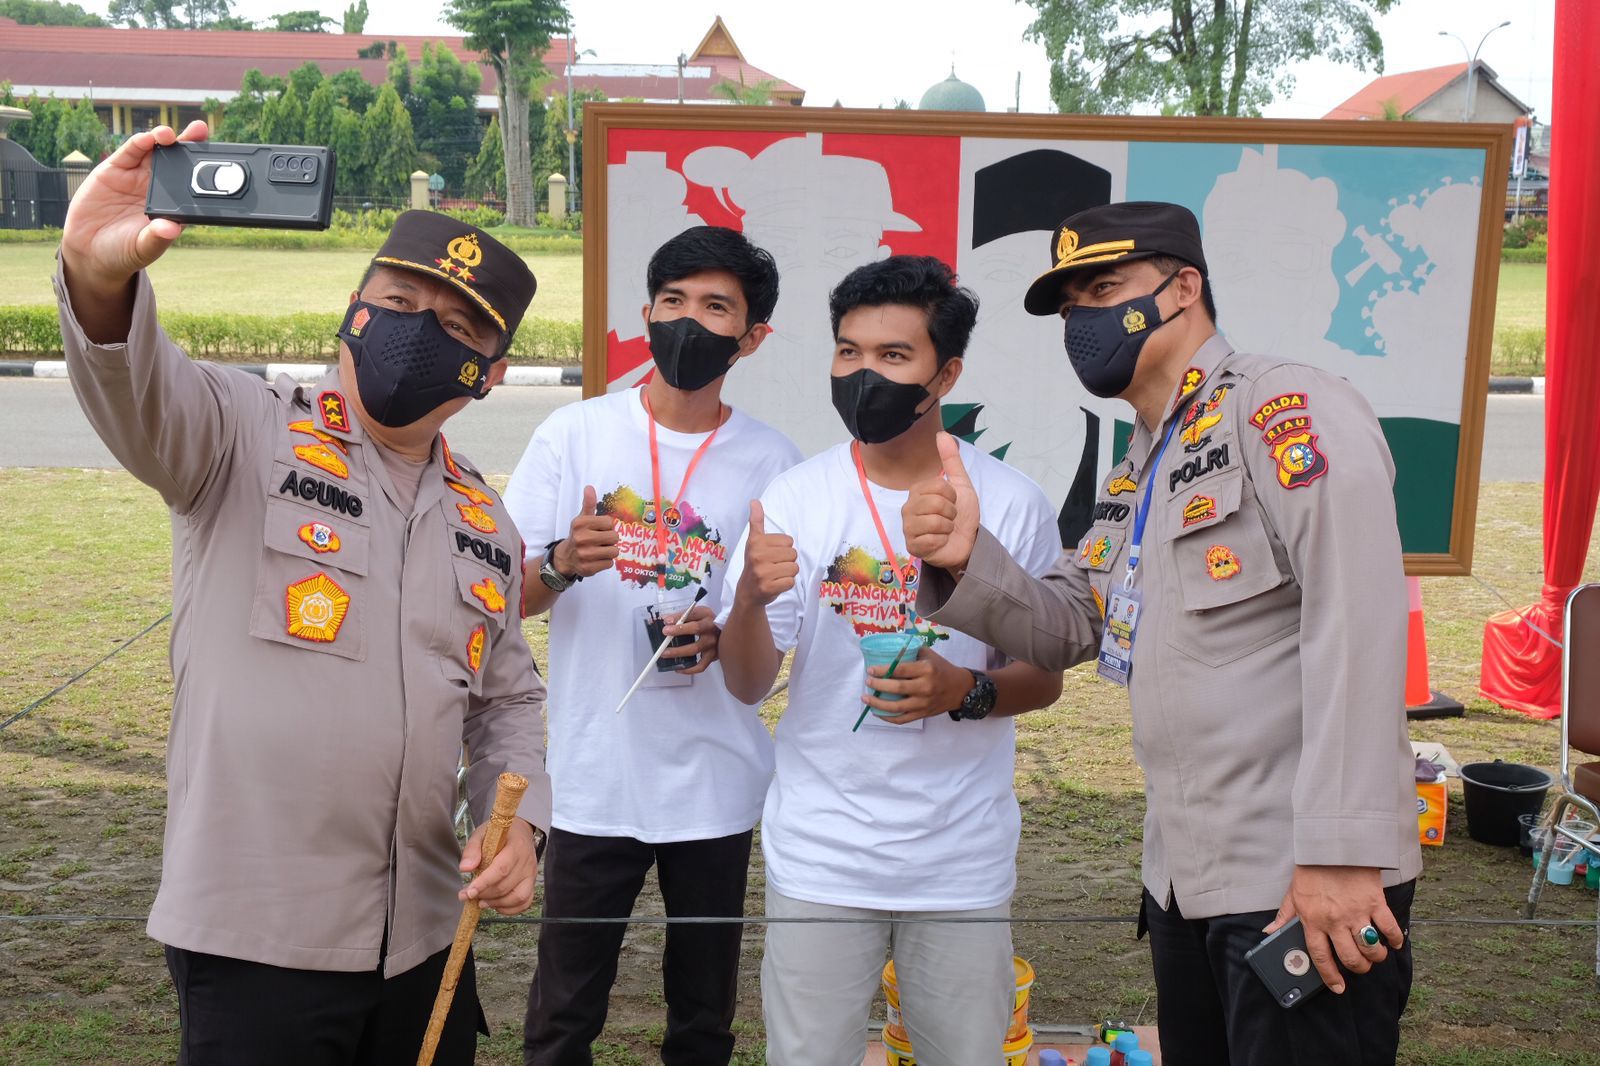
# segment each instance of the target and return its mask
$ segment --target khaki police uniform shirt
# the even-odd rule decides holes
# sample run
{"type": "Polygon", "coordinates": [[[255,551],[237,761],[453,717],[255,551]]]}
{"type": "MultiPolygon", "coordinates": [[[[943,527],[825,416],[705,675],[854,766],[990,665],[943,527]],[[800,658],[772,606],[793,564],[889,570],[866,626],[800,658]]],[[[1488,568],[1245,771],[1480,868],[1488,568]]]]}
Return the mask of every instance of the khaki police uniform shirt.
{"type": "Polygon", "coordinates": [[[310,389],[283,377],[271,385],[238,370],[192,361],[160,330],[149,280],[140,274],[127,344],[92,345],[75,319],[59,270],[55,281],[70,382],[91,424],[125,468],[160,493],[172,512],[174,586],[171,649],[175,694],[168,748],[168,805],[161,885],[148,922],[149,935],[172,946],[292,968],[365,972],[383,961],[386,976],[403,972],[450,944],[459,914],[459,848],[453,830],[457,762],[463,744],[471,752],[468,793],[475,817],[486,820],[499,772],[523,773],[531,782],[518,814],[538,827],[549,827],[550,788],[543,764],[543,688],[520,629],[522,547],[496,493],[439,438],[410,508],[403,508],[383,463],[341,395],[337,372],[310,389]]]}
{"type": "Polygon", "coordinates": [[[1302,365],[1237,352],[1218,334],[1198,349],[1160,431],[1177,422],[1159,468],[1153,469],[1162,438],[1139,423],[1127,456],[1102,483],[1091,529],[1042,580],[1029,577],[984,529],[960,583],[940,570],[925,574],[919,606],[938,623],[965,631],[1015,658],[1060,670],[1096,657],[1105,605],[1123,582],[1139,498],[1148,486],[1152,495],[1136,583],[1143,600],[1135,636],[1130,694],[1135,754],[1147,777],[1142,882],[1163,906],[1174,897],[1187,918],[1277,909],[1297,864],[1379,867],[1386,887],[1410,880],[1421,871],[1411,753],[1403,710],[1406,596],[1394,502],[1392,460],[1376,417],[1360,393],[1341,379],[1302,365]]]}

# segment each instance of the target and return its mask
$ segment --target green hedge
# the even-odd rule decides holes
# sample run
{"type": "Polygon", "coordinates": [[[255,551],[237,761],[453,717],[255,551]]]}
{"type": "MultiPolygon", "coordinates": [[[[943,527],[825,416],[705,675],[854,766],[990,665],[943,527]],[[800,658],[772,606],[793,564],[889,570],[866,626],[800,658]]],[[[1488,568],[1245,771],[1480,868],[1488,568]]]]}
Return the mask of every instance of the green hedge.
{"type": "MultiPolygon", "coordinates": [[[[303,231],[194,226],[186,229],[179,243],[184,247],[234,247],[281,250],[334,250],[351,249],[375,252],[387,233],[387,229],[350,228],[321,231],[303,231]]],[[[544,233],[530,230],[501,228],[488,231],[514,251],[523,254],[581,254],[583,249],[581,235],[544,233]]],[[[0,230],[0,243],[59,243],[61,230],[0,230]]]]}
{"type": "Polygon", "coordinates": [[[1546,332],[1544,328],[1534,327],[1502,327],[1496,330],[1491,360],[1491,374],[1498,376],[1543,376],[1545,372],[1545,350],[1546,332]]]}
{"type": "MultiPolygon", "coordinates": [[[[196,357],[255,357],[262,361],[329,361],[337,354],[336,332],[343,316],[335,313],[298,313],[279,315],[247,315],[223,313],[166,313],[161,315],[162,328],[189,354],[196,357]]],[[[534,317],[522,322],[511,352],[512,362],[575,365],[582,363],[582,324],[534,317]]],[[[48,305],[0,307],[0,351],[41,355],[60,354],[62,346],[55,307],[48,305]]]]}
{"type": "Polygon", "coordinates": [[[1502,250],[1501,262],[1518,263],[1534,263],[1541,264],[1547,262],[1547,245],[1540,244],[1517,248],[1507,247],[1502,250]]]}

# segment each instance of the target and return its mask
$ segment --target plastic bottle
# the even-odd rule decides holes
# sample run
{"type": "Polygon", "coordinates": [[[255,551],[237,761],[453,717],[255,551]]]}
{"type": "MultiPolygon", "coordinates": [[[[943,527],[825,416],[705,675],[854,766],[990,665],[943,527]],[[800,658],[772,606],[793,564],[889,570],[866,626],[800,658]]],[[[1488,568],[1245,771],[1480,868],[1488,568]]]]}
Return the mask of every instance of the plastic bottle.
{"type": "Polygon", "coordinates": [[[1118,1035],[1112,1045],[1112,1051],[1109,1061],[1110,1066],[1128,1066],[1128,1054],[1138,1049],[1139,1042],[1136,1034],[1129,1032],[1118,1035]]]}
{"type": "Polygon", "coordinates": [[[1061,1052],[1053,1049],[1046,1049],[1039,1054],[1038,1066],[1066,1066],[1066,1060],[1061,1052]]]}
{"type": "Polygon", "coordinates": [[[1128,1066],[1153,1066],[1153,1057],[1150,1051],[1141,1050],[1128,1051],[1127,1058],[1127,1062],[1128,1066]]]}
{"type": "Polygon", "coordinates": [[[1088,1048],[1084,1066],[1109,1066],[1111,1059],[1111,1049],[1102,1045],[1098,1045],[1088,1048]]]}

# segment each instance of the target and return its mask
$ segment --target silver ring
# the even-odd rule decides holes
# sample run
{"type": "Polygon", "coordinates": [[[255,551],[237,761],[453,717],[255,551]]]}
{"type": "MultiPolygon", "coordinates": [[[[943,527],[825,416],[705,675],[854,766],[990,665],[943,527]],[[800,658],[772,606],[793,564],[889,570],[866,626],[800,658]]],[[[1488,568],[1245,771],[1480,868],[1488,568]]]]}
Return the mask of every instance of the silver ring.
{"type": "Polygon", "coordinates": [[[1365,946],[1370,947],[1374,947],[1378,945],[1381,939],[1379,932],[1374,925],[1369,923],[1358,931],[1358,935],[1365,946]]]}

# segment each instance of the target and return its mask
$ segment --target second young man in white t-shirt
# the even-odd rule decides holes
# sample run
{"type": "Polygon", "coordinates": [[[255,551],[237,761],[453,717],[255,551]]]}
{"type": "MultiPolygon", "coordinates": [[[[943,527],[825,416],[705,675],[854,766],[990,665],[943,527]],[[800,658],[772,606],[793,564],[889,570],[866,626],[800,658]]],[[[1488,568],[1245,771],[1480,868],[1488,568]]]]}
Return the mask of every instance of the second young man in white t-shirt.
{"type": "MultiPolygon", "coordinates": [[[[554,817],[544,862],[544,914],[555,917],[627,917],[653,864],[669,916],[742,916],[752,835],[773,770],[771,737],[756,712],[732,698],[722,680],[713,615],[720,602],[726,563],[746,524],[750,500],[801,457],[787,437],[721,402],[723,374],[759,347],[778,297],[778,275],[772,257],[732,230],[705,226],[686,230],[659,248],[648,265],[646,319],[655,372],[646,385],[563,407],[540,425],[510,480],[504,502],[528,545],[526,612],[551,611],[548,722],[554,817]],[[619,713],[616,709],[662,635],[681,638],[619,713]],[[681,631],[665,624],[687,610],[698,589],[708,593],[681,631]]],[[[591,1043],[602,1031],[625,927],[619,924],[551,924],[542,928],[525,1029],[524,1061],[531,1066],[589,1064],[591,1043]]],[[[667,1020],[661,1055],[667,1066],[727,1063],[731,1057],[741,931],[737,923],[670,926],[662,964],[667,1020]]]]}
{"type": "Polygon", "coordinates": [[[919,1065],[963,1066],[999,1060],[1011,1013],[1014,982],[1008,923],[1021,818],[1014,792],[1014,715],[1051,704],[1061,694],[1061,675],[1004,658],[974,639],[932,625],[914,612],[920,561],[906,555],[900,513],[911,486],[938,475],[957,448],[1000,542],[1038,574],[1048,570],[1061,548],[1056,516],[1038,485],[998,460],[943,434],[939,402],[957,382],[978,305],[937,258],[898,256],[854,270],[832,293],[834,404],[855,442],[832,448],[777,477],[751,508],[751,523],[725,578],[736,594],[723,597],[721,661],[729,689],[745,703],[759,703],[793,648],[787,708],[776,730],[776,773],[761,820],[769,915],[784,918],[860,918],[864,924],[769,924],[761,982],[770,1061],[789,1066],[839,1066],[863,1061],[868,1013],[887,946],[893,949],[903,1015],[919,1065]],[[906,650],[891,679],[877,666],[871,688],[900,698],[866,697],[861,638],[877,634],[906,650]],[[890,924],[883,918],[989,918],[990,922],[890,924]]]}

